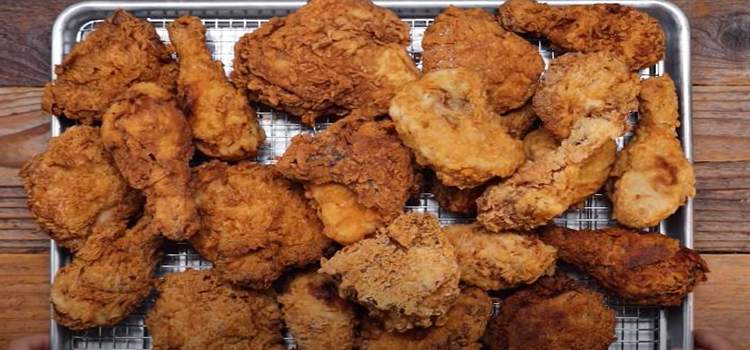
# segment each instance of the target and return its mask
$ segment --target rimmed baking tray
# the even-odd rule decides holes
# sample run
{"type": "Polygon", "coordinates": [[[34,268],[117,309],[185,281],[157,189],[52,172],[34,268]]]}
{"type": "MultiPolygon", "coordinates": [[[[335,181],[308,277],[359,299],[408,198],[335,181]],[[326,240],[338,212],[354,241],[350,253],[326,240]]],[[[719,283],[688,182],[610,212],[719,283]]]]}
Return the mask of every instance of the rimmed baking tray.
{"type": "MultiPolygon", "coordinates": [[[[163,40],[168,41],[165,24],[181,15],[190,14],[200,17],[207,28],[207,43],[215,58],[223,62],[228,73],[232,66],[234,44],[242,35],[255,29],[272,17],[286,15],[306,3],[302,1],[271,1],[172,2],[158,1],[143,2],[129,1],[82,2],[71,6],[59,15],[53,27],[52,46],[52,66],[60,64],[67,53],[115,9],[124,8],[135,16],[152,22],[163,40]]],[[[679,307],[663,308],[628,305],[610,296],[606,301],[617,313],[617,340],[609,349],[669,349],[677,347],[692,350],[692,294],[679,307]]],[[[688,20],[679,8],[669,2],[656,0],[596,1],[600,3],[619,3],[637,8],[658,19],[666,36],[666,60],[639,72],[644,78],[669,73],[675,82],[679,98],[681,127],[679,133],[686,156],[692,159],[691,134],[690,35],[688,20]]],[[[137,311],[117,325],[82,331],[70,331],[51,320],[51,343],[53,349],[151,349],[151,340],[142,320],[153,302],[150,297],[137,311]]],[[[481,7],[494,13],[503,1],[441,1],[413,0],[409,1],[375,1],[378,5],[392,9],[411,27],[412,44],[407,48],[419,66],[421,58],[421,38],[433,18],[449,5],[464,7],[481,7]]],[[[267,140],[257,160],[262,163],[273,163],[276,156],[281,155],[294,135],[302,133],[313,133],[326,127],[328,123],[324,122],[311,128],[299,124],[298,120],[264,106],[258,106],[259,116],[267,135],[267,140]]],[[[601,228],[613,225],[607,200],[599,193],[587,200],[583,209],[570,210],[556,220],[557,224],[575,228],[601,228]]],[[[158,275],[190,268],[202,269],[211,267],[188,244],[176,242],[165,245],[165,257],[159,267],[158,275]]],[[[679,211],[653,229],[679,239],[686,247],[693,247],[693,204],[691,198],[679,211]]],[[[430,193],[424,193],[407,205],[407,209],[434,213],[445,224],[468,220],[441,209],[430,193]]],[[[71,260],[71,253],[51,242],[50,277],[71,260]]],[[[52,116],[52,135],[57,136],[73,122],[52,116]]],[[[544,41],[530,39],[539,49],[546,63],[556,55],[544,41]]],[[[545,1],[553,5],[589,4],[593,1],[545,1]]],[[[561,267],[584,281],[585,276],[565,266],[561,267]]],[[[617,142],[621,148],[628,135],[617,142]]],[[[292,338],[287,338],[290,348],[294,347],[292,338]]]]}

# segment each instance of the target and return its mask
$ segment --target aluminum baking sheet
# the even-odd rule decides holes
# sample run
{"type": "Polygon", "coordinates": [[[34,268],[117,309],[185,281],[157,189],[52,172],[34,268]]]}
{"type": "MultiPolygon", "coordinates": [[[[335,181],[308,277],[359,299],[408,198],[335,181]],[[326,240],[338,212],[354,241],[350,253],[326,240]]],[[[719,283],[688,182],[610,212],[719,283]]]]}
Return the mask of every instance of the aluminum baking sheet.
{"type": "MultiPolygon", "coordinates": [[[[124,8],[136,16],[152,22],[163,40],[168,41],[165,24],[181,15],[190,14],[200,17],[207,28],[207,44],[215,58],[223,61],[227,74],[231,70],[234,44],[242,35],[255,29],[272,17],[286,15],[304,4],[303,1],[273,1],[197,2],[84,2],[71,6],[61,13],[54,24],[52,46],[52,65],[59,64],[75,43],[81,41],[108,15],[116,8],[124,8]]],[[[609,296],[605,300],[617,312],[616,341],[609,349],[669,349],[677,347],[692,349],[692,296],[688,296],[680,307],[666,308],[631,306],[609,296]]],[[[679,95],[681,126],[679,133],[686,155],[691,159],[690,39],[688,22],[682,11],[674,5],[665,1],[601,1],[633,6],[658,19],[666,36],[667,59],[640,72],[643,78],[669,73],[675,81],[679,95]]],[[[144,316],[153,303],[153,294],[138,310],[114,327],[101,327],[84,331],[70,331],[51,320],[51,341],[53,349],[151,349],[151,339],[144,325],[144,316]]],[[[415,61],[420,66],[422,36],[434,17],[449,5],[464,7],[482,7],[494,13],[502,1],[418,1],[375,1],[379,5],[392,9],[411,27],[412,44],[408,48],[415,61]]],[[[268,138],[257,160],[266,164],[273,163],[276,157],[283,153],[293,136],[302,133],[315,133],[329,125],[325,122],[311,128],[299,124],[297,119],[262,106],[258,106],[260,120],[268,138]]],[[[570,210],[556,220],[558,224],[574,228],[601,228],[615,225],[610,219],[610,209],[604,195],[596,194],[587,200],[583,209],[570,210]]],[[[159,267],[158,275],[192,268],[201,269],[210,268],[211,264],[204,260],[186,243],[170,243],[165,246],[165,257],[159,267]]],[[[676,214],[652,229],[679,239],[685,246],[692,247],[692,198],[676,214]]],[[[422,193],[406,209],[435,213],[444,225],[468,220],[443,210],[429,193],[422,193]]],[[[72,258],[69,252],[56,246],[53,240],[51,244],[51,277],[72,258]]],[[[52,135],[57,136],[73,123],[69,121],[52,116],[52,135]]],[[[544,41],[531,40],[539,49],[546,63],[556,55],[544,41]]],[[[597,289],[584,275],[566,266],[560,267],[597,289]]],[[[594,3],[590,1],[546,1],[554,5],[564,5],[594,3]]],[[[620,146],[627,140],[627,136],[617,141],[620,146]]],[[[287,337],[287,343],[293,348],[293,339],[287,337]]]]}

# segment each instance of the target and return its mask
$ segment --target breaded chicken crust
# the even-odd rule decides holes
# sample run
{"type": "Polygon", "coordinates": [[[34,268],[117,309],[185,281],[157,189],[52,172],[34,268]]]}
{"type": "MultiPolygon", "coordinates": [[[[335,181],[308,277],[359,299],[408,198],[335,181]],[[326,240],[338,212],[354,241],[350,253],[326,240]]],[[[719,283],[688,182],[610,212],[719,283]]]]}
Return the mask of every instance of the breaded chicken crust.
{"type": "Polygon", "coordinates": [[[374,210],[359,203],[357,194],[345,186],[335,183],[328,183],[320,185],[309,183],[306,186],[306,196],[311,199],[311,205],[317,210],[318,216],[323,223],[325,236],[342,245],[352,244],[373,233],[380,227],[391,221],[374,210]]]}
{"type": "Polygon", "coordinates": [[[435,200],[439,203],[441,207],[447,210],[467,216],[471,216],[476,215],[477,209],[476,200],[482,195],[486,188],[486,183],[477,187],[465,189],[460,189],[456,187],[448,186],[441,183],[435,178],[431,183],[430,191],[434,196],[435,200]]]}
{"type": "Polygon", "coordinates": [[[533,109],[533,105],[531,100],[519,108],[514,109],[502,114],[500,118],[508,133],[513,137],[521,139],[532,129],[538,119],[533,109]]]}

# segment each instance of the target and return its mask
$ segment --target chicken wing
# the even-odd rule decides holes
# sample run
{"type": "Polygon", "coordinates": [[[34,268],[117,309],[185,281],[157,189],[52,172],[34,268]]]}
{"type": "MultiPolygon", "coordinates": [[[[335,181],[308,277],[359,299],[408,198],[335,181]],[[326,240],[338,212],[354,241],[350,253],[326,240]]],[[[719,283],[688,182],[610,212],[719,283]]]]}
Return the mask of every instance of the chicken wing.
{"type": "Polygon", "coordinates": [[[407,213],[400,216],[386,228],[379,229],[377,235],[371,238],[366,238],[337,252],[332,258],[323,260],[319,272],[334,276],[339,283],[339,295],[352,299],[368,308],[370,315],[384,322],[384,327],[390,331],[395,330],[402,332],[415,327],[426,327],[434,324],[441,325],[447,321],[445,314],[455,301],[459,293],[459,270],[453,246],[449,243],[436,218],[430,214],[422,213],[407,213]]]}
{"type": "Polygon", "coordinates": [[[231,350],[251,349],[266,350],[284,350],[282,334],[282,316],[273,291],[241,289],[224,283],[213,270],[196,271],[189,270],[184,272],[168,274],[158,285],[159,294],[153,307],[146,317],[146,326],[151,336],[154,350],[183,349],[231,350]]]}
{"type": "Polygon", "coordinates": [[[176,50],[179,58],[179,72],[177,84],[184,109],[192,130],[196,146],[200,151],[209,156],[226,160],[240,160],[257,154],[261,145],[265,139],[265,135],[256,118],[255,110],[249,106],[244,90],[235,89],[225,78],[222,62],[213,60],[205,43],[205,29],[198,17],[185,15],[166,25],[170,39],[176,50]]]}
{"type": "Polygon", "coordinates": [[[482,341],[491,350],[604,350],[614,341],[616,320],[615,313],[603,304],[603,296],[587,289],[567,276],[559,274],[553,277],[544,277],[535,283],[516,292],[502,301],[499,313],[490,319],[482,341]]]}
{"type": "Polygon", "coordinates": [[[595,52],[602,51],[611,52],[628,65],[629,69],[642,69],[653,65],[665,57],[665,42],[664,35],[657,20],[635,9],[617,4],[599,4],[556,7],[545,4],[540,4],[535,0],[509,0],[500,7],[500,21],[505,28],[516,32],[542,36],[548,39],[553,47],[565,51],[595,52]]]}
{"type": "Polygon", "coordinates": [[[674,84],[668,75],[643,81],[640,96],[640,118],[635,136],[618,155],[612,172],[608,193],[613,205],[613,218],[623,225],[635,228],[643,228],[655,225],[672,214],[691,196],[695,196],[695,175],[692,164],[686,159],[675,130],[679,126],[678,103],[674,84]]]}
{"type": "Polygon", "coordinates": [[[181,111],[177,108],[174,96],[165,90],[152,83],[141,83],[135,85],[113,102],[111,106],[104,115],[101,133],[103,144],[111,153],[120,171],[131,186],[142,191],[146,198],[146,210],[153,218],[153,225],[168,238],[174,240],[188,239],[200,228],[194,201],[187,186],[190,178],[190,171],[188,163],[193,154],[192,139],[190,128],[181,111]]]}
{"type": "Polygon", "coordinates": [[[162,239],[158,231],[153,230],[151,219],[143,216],[135,226],[116,235],[96,235],[89,238],[85,246],[78,251],[72,263],[60,269],[55,275],[50,291],[54,319],[60,324],[72,330],[77,330],[101,326],[112,326],[127,317],[150,293],[156,266],[162,255],[160,249],[162,239]]]}
{"type": "Polygon", "coordinates": [[[20,174],[24,181],[24,188],[29,197],[28,206],[42,230],[49,233],[59,246],[79,250],[89,236],[105,231],[112,232],[124,229],[129,218],[141,209],[142,198],[138,192],[129,186],[118,170],[113,159],[103,146],[99,129],[87,126],[72,126],[60,136],[51,140],[48,149],[43,153],[35,156],[22,167],[20,174]]]}
{"type": "Polygon", "coordinates": [[[101,120],[102,116],[114,99],[133,85],[140,82],[152,82],[168,90],[174,90],[177,73],[177,66],[171,57],[171,53],[161,42],[153,26],[148,22],[136,19],[124,10],[117,10],[80,42],[76,44],[60,65],[55,66],[56,80],[45,85],[41,108],[48,113],[77,120],[85,124],[90,124],[101,120]]]}
{"type": "Polygon", "coordinates": [[[391,102],[390,114],[395,123],[396,129],[404,144],[414,151],[419,164],[431,167],[436,173],[439,180],[445,185],[463,188],[476,187],[495,177],[508,177],[525,161],[521,142],[508,134],[499,117],[490,110],[484,82],[481,76],[474,71],[462,68],[440,70],[426,74],[420,80],[406,84],[396,95],[391,102]]]}
{"type": "Polygon", "coordinates": [[[480,338],[484,332],[492,311],[492,301],[483,290],[473,287],[463,287],[454,305],[448,311],[446,315],[447,322],[441,326],[434,326],[424,329],[413,329],[403,333],[385,331],[379,322],[371,318],[365,318],[362,332],[362,338],[359,342],[359,350],[391,350],[395,349],[404,350],[481,350],[480,338]]]}
{"type": "Polygon", "coordinates": [[[546,227],[540,237],[543,241],[557,248],[560,259],[575,265],[596,279],[604,287],[635,304],[669,306],[679,306],[684,296],[691,292],[698,283],[707,280],[705,275],[709,270],[707,264],[696,251],[680,246],[680,242],[676,239],[656,233],[641,233],[618,227],[596,230],[573,230],[561,227],[546,227]]]}
{"type": "Polygon", "coordinates": [[[335,283],[331,277],[311,270],[294,275],[285,285],[283,291],[277,298],[281,305],[285,322],[295,340],[299,350],[349,350],[353,348],[355,341],[355,330],[357,323],[354,307],[348,300],[338,297],[335,283]]]}
{"type": "Polygon", "coordinates": [[[456,250],[456,254],[461,272],[461,282],[487,290],[511,289],[520,285],[532,283],[542,276],[554,273],[555,268],[556,250],[530,235],[523,235],[513,232],[491,233],[476,223],[466,225],[452,225],[444,228],[447,237],[456,250]]]}
{"type": "Polygon", "coordinates": [[[273,18],[258,29],[242,37],[235,47],[234,69],[232,79],[238,88],[246,88],[251,99],[288,112],[301,118],[303,123],[312,125],[317,117],[327,115],[345,115],[356,109],[365,116],[378,116],[387,112],[389,102],[398,87],[417,78],[419,73],[404,47],[409,44],[409,28],[391,11],[374,5],[370,0],[314,0],[284,18],[273,18]]]}
{"type": "Polygon", "coordinates": [[[273,166],[263,166],[245,161],[232,165],[217,160],[200,165],[195,169],[191,184],[203,227],[190,241],[201,255],[213,263],[217,274],[225,280],[255,288],[268,288],[286,269],[296,266],[300,267],[320,259],[330,242],[322,233],[323,227],[304,195],[303,188],[282,177],[273,166]]]}
{"type": "Polygon", "coordinates": [[[504,30],[492,15],[483,9],[477,8],[464,10],[451,6],[441,13],[427,29],[422,41],[423,53],[422,60],[424,73],[449,68],[467,68],[475,70],[487,79],[486,88],[492,110],[499,114],[522,106],[534,93],[536,83],[544,68],[544,63],[535,46],[514,33],[504,30]]]}

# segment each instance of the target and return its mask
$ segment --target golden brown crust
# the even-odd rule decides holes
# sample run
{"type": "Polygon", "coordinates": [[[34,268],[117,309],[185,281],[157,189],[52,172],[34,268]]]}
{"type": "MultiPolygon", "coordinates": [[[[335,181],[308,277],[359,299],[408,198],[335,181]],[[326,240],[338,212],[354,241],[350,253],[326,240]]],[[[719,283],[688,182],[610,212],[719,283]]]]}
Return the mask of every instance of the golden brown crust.
{"type": "Polygon", "coordinates": [[[500,119],[505,127],[509,135],[521,139],[532,129],[538,119],[533,109],[533,105],[531,101],[518,108],[509,111],[501,115],[500,119]]]}
{"type": "Polygon", "coordinates": [[[434,197],[441,207],[453,212],[468,216],[476,215],[477,208],[476,201],[482,194],[486,187],[486,183],[477,187],[465,189],[460,189],[456,187],[443,185],[439,180],[433,179],[430,190],[434,197]]]}

